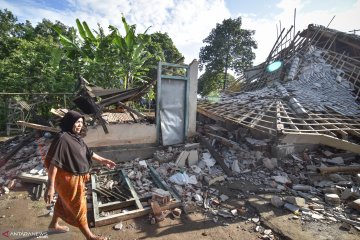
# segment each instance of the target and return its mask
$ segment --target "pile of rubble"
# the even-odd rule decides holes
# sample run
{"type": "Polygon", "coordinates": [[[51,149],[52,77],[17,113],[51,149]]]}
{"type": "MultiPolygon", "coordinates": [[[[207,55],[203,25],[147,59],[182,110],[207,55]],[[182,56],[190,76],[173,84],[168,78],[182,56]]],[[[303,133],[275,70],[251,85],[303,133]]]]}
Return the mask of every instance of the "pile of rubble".
{"type": "MultiPolygon", "coordinates": [[[[246,205],[238,206],[227,204],[233,200],[245,200],[252,196],[259,194],[272,194],[270,202],[274,207],[286,209],[294,213],[294,218],[299,218],[305,222],[324,222],[329,224],[339,222],[343,223],[343,228],[349,230],[352,226],[360,231],[360,160],[358,155],[325,147],[315,150],[306,149],[300,153],[294,153],[285,158],[276,158],[271,155],[269,150],[272,143],[269,138],[261,140],[253,138],[248,134],[242,134],[238,140],[239,133],[223,131],[208,131],[221,128],[207,125],[200,142],[207,142],[206,147],[196,142],[183,145],[170,146],[165,149],[156,151],[151,159],[135,159],[131,161],[119,163],[117,168],[125,172],[140,199],[150,198],[149,204],[152,209],[150,220],[153,223],[161,220],[168,214],[178,218],[183,211],[178,208],[162,212],[161,207],[171,201],[171,194],[155,185],[149,174],[149,167],[153,168],[181,201],[183,210],[186,214],[197,211],[205,212],[215,222],[220,222],[225,225],[238,219],[251,222],[256,224],[256,231],[263,233],[266,238],[272,238],[272,232],[260,225],[259,216],[246,205]],[[254,188],[235,189],[229,194],[225,194],[222,188],[228,184],[240,182],[244,183],[254,188]]],[[[3,194],[7,194],[10,190],[21,186],[21,182],[32,182],[40,185],[47,179],[46,172],[42,166],[43,160],[51,141],[51,136],[46,133],[43,137],[35,138],[13,155],[10,161],[0,168],[0,183],[3,194]]],[[[111,186],[121,185],[121,181],[117,179],[104,179],[103,189],[97,189],[99,196],[103,195],[103,200],[98,199],[99,203],[112,202],[118,195],[130,197],[122,190],[113,195],[106,195],[111,186]]],[[[2,144],[2,148],[9,151],[22,141],[19,137],[2,144]]],[[[88,198],[92,199],[91,184],[88,184],[88,198]]],[[[41,193],[36,193],[36,198],[40,198],[41,193]]],[[[98,174],[99,168],[94,169],[98,174]]],[[[91,200],[88,207],[92,207],[91,200]]]]}
{"type": "Polygon", "coordinates": [[[2,194],[7,194],[11,190],[17,187],[21,187],[23,182],[35,183],[33,191],[35,199],[40,199],[43,195],[44,185],[47,181],[47,173],[43,166],[43,162],[51,142],[52,141],[51,134],[47,133],[43,135],[45,136],[37,137],[31,134],[23,137],[18,136],[1,143],[1,147],[4,151],[1,153],[2,165],[0,168],[0,183],[2,194]]]}
{"type": "MultiPolygon", "coordinates": [[[[259,147],[272,143],[267,140],[256,140],[245,136],[238,146],[234,147],[229,147],[214,139],[210,139],[213,143],[213,147],[223,156],[225,164],[232,170],[234,176],[225,178],[229,181],[246,181],[258,187],[258,193],[271,193],[276,195],[271,199],[271,203],[275,206],[280,208],[282,207],[291,211],[296,215],[301,215],[301,220],[308,221],[341,222],[352,225],[360,231],[360,160],[358,155],[349,152],[339,151],[329,148],[324,148],[311,151],[307,149],[302,153],[298,154],[292,154],[285,158],[279,159],[272,157],[268,151],[258,151],[259,147]]],[[[256,193],[243,191],[243,198],[256,193]]],[[[236,134],[229,134],[230,137],[236,134]]]]}

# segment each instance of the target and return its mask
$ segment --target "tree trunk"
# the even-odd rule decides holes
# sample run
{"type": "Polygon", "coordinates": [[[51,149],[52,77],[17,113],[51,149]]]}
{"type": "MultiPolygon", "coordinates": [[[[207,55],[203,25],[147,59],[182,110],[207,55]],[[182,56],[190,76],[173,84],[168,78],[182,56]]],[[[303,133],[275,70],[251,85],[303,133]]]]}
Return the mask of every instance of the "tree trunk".
{"type": "Polygon", "coordinates": [[[228,63],[229,54],[227,54],[226,58],[225,69],[224,78],[223,91],[224,91],[226,87],[227,77],[228,63]]]}

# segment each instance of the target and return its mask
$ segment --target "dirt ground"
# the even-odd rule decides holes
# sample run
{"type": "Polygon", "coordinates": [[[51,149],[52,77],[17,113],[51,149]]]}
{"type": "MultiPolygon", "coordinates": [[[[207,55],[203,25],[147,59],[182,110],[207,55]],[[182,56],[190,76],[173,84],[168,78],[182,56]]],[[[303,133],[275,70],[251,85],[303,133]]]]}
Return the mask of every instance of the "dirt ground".
{"type": "MultiPolygon", "coordinates": [[[[91,228],[95,233],[109,236],[113,239],[186,239],[196,237],[202,239],[241,239],[258,239],[261,235],[254,232],[255,223],[245,223],[245,220],[231,222],[219,219],[216,224],[212,218],[200,213],[200,212],[187,215],[183,214],[180,219],[175,219],[168,216],[165,220],[154,225],[150,224],[148,217],[141,217],[136,219],[123,222],[123,229],[118,231],[112,229],[115,224],[95,228],[91,228]]],[[[66,239],[84,239],[81,233],[77,228],[70,227],[70,233],[52,235],[48,235],[47,230],[47,226],[51,218],[48,214],[44,201],[40,201],[32,200],[27,190],[23,189],[14,191],[9,194],[0,197],[0,231],[1,235],[0,239],[34,239],[37,237],[15,236],[19,232],[29,232],[29,234],[41,234],[46,238],[59,240],[66,239]],[[13,232],[12,236],[7,237],[3,235],[8,231],[13,232]]]]}
{"type": "MultiPolygon", "coordinates": [[[[349,231],[342,231],[340,228],[340,223],[330,225],[318,222],[303,223],[298,219],[294,221],[292,214],[282,209],[275,209],[268,204],[263,196],[255,195],[247,199],[238,199],[236,197],[239,191],[235,189],[249,189],[249,183],[234,183],[229,185],[218,186],[224,194],[228,194],[231,198],[225,203],[238,208],[242,207],[247,210],[243,214],[235,219],[224,218],[220,216],[216,218],[211,214],[206,212],[202,209],[196,212],[188,214],[182,214],[180,219],[176,219],[168,216],[164,221],[151,225],[147,216],[123,222],[123,228],[117,231],[112,229],[115,224],[94,228],[91,229],[97,234],[108,236],[112,239],[126,240],[129,239],[196,239],[244,239],[248,240],[263,239],[261,234],[254,229],[259,225],[266,229],[271,228],[275,234],[274,239],[299,239],[303,240],[308,239],[343,239],[347,240],[360,239],[360,234],[357,230],[353,228],[349,231]],[[259,224],[248,220],[254,218],[260,218],[259,224]]],[[[31,184],[24,184],[23,187],[10,192],[10,194],[0,196],[0,239],[30,239],[43,238],[59,240],[76,239],[84,239],[80,231],[76,228],[70,226],[70,232],[62,234],[49,234],[46,229],[51,218],[48,214],[44,201],[39,201],[33,200],[30,192],[31,184]]]]}

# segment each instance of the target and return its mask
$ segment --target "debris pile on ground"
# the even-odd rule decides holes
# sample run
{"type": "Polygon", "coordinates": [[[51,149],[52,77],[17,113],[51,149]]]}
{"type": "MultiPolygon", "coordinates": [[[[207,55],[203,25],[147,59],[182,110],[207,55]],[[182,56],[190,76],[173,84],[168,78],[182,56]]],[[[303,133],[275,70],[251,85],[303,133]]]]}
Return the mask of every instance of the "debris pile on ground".
{"type": "Polygon", "coordinates": [[[47,133],[40,137],[30,136],[19,137],[19,136],[2,143],[2,148],[8,149],[8,153],[12,153],[12,149],[20,148],[12,155],[6,154],[2,154],[1,157],[3,164],[0,169],[0,184],[3,188],[6,187],[10,190],[17,186],[21,186],[21,182],[27,182],[36,183],[34,194],[34,198],[39,199],[43,193],[43,185],[41,188],[42,183],[46,183],[47,179],[47,173],[43,166],[43,162],[49,147],[52,140],[50,134],[47,133]],[[29,139],[25,143],[24,139],[29,139]]]}
{"type": "MultiPolygon", "coordinates": [[[[283,158],[277,158],[271,155],[270,148],[272,143],[270,139],[257,139],[249,134],[245,134],[240,130],[229,132],[217,126],[204,125],[199,138],[207,142],[206,149],[203,144],[195,143],[173,146],[157,150],[151,159],[135,159],[131,161],[119,163],[113,174],[101,175],[106,169],[93,168],[99,184],[95,191],[88,183],[88,208],[92,209],[92,190],[98,194],[98,204],[104,204],[131,198],[131,192],[123,185],[124,181],[116,177],[119,170],[124,172],[140,199],[147,199],[145,205],[151,207],[150,223],[158,222],[168,216],[177,217],[194,212],[203,212],[215,222],[225,225],[238,219],[255,223],[255,231],[263,234],[265,239],[272,239],[272,231],[261,225],[261,219],[245,201],[253,195],[270,194],[269,205],[292,212],[296,218],[303,222],[321,222],[325,224],[342,223],[344,229],[356,228],[360,231],[360,164],[358,154],[322,147],[315,150],[306,149],[299,153],[293,153],[283,158]],[[157,187],[150,175],[150,168],[155,170],[160,177],[181,200],[182,209],[177,207],[166,210],[161,210],[173,197],[168,190],[157,187]],[[237,182],[242,182],[253,188],[234,188],[230,194],[225,194],[222,188],[237,182]],[[228,204],[234,201],[244,201],[242,205],[228,204]]],[[[21,181],[36,183],[39,189],[46,178],[46,172],[43,168],[42,164],[51,140],[49,134],[34,139],[25,145],[0,168],[0,182],[2,193],[5,194],[15,187],[20,185],[21,181]]],[[[1,145],[9,152],[21,142],[21,138],[15,138],[1,145]]],[[[117,212],[101,212],[101,217],[111,216],[117,212]]],[[[40,198],[41,192],[34,191],[34,198],[40,198]]],[[[50,214],[54,210],[50,208],[50,214]]]]}
{"type": "MultiPolygon", "coordinates": [[[[275,195],[271,200],[272,205],[281,208],[287,209],[295,214],[301,216],[301,220],[306,221],[322,221],[326,223],[339,222],[343,222],[351,225],[360,230],[360,210],[359,206],[360,200],[360,160],[359,155],[353,153],[341,151],[326,147],[321,147],[312,151],[306,149],[302,152],[297,154],[295,153],[291,154],[287,157],[279,159],[272,157],[269,151],[261,151],[257,150],[260,145],[267,145],[267,140],[259,140],[253,139],[248,136],[243,138],[236,147],[223,144],[225,141],[219,141],[219,136],[216,138],[209,138],[215,151],[221,154],[224,162],[228,168],[232,170],[233,176],[225,178],[228,181],[246,181],[258,187],[257,192],[243,192],[244,197],[252,194],[267,193],[271,193],[275,195]]],[[[237,134],[231,133],[228,135],[232,137],[237,134]]]]}

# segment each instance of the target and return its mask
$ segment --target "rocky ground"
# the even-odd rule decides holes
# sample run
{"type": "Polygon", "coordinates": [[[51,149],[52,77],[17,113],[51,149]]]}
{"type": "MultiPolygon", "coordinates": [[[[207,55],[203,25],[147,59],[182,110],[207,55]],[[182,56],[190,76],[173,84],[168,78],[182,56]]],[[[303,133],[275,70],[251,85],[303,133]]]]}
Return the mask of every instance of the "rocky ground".
{"type": "MultiPolygon", "coordinates": [[[[286,210],[275,208],[267,200],[271,195],[255,195],[247,200],[230,200],[226,204],[234,207],[246,209],[246,213],[235,219],[231,219],[220,217],[214,219],[214,215],[200,209],[193,213],[187,214],[182,214],[180,218],[174,218],[169,215],[165,220],[155,224],[151,224],[147,216],[121,222],[121,230],[114,230],[116,223],[92,229],[95,233],[109,236],[113,239],[195,239],[269,239],[264,234],[264,230],[272,231],[272,239],[340,239],[344,240],[359,239],[360,233],[355,228],[343,229],[341,223],[327,223],[320,221],[305,222],[299,217],[286,210]]],[[[70,233],[48,235],[47,226],[51,218],[44,202],[32,199],[31,184],[24,184],[24,186],[18,189],[0,197],[0,239],[36,239],[28,235],[41,235],[45,238],[60,240],[67,239],[83,239],[78,228],[70,227],[70,233]],[[3,236],[9,230],[10,237],[3,236]]],[[[222,190],[230,196],[237,193],[233,188],[247,188],[249,184],[239,183],[220,186],[222,190]]]]}
{"type": "MultiPolygon", "coordinates": [[[[337,172],[329,174],[320,174],[317,170],[332,167],[359,167],[359,156],[354,154],[323,147],[292,154],[282,158],[275,158],[268,152],[270,141],[266,139],[258,140],[249,135],[226,132],[217,127],[212,127],[212,131],[206,131],[202,136],[190,143],[162,148],[155,152],[152,159],[135,159],[129,162],[120,162],[117,167],[125,172],[139,197],[153,200],[158,188],[153,184],[149,175],[149,167],[153,168],[157,173],[181,200],[180,217],[173,216],[174,209],[156,211],[153,207],[151,213],[134,219],[114,222],[104,226],[92,228],[95,233],[109,236],[113,239],[183,239],[196,237],[202,239],[360,239],[360,228],[359,195],[360,177],[358,173],[349,173],[337,172]]],[[[2,160],[7,157],[8,161],[0,167],[0,183],[1,187],[0,206],[0,239],[32,239],[37,237],[55,239],[83,239],[80,231],[72,226],[70,233],[60,234],[49,234],[46,229],[51,217],[52,209],[44,203],[34,189],[40,185],[26,181],[21,177],[22,173],[32,174],[36,178],[46,178],[46,172],[42,167],[42,160],[51,141],[49,133],[31,140],[16,151],[13,151],[22,141],[25,137],[19,137],[1,142],[0,152],[2,160]]],[[[88,208],[93,208],[91,185],[88,185],[88,208]]],[[[109,180],[103,184],[110,190],[117,181],[109,180]]],[[[93,173],[98,174],[106,170],[95,167],[93,173]]],[[[99,213],[103,216],[112,216],[113,211],[99,213]]],[[[101,201],[106,199],[97,198],[101,201]]]]}

